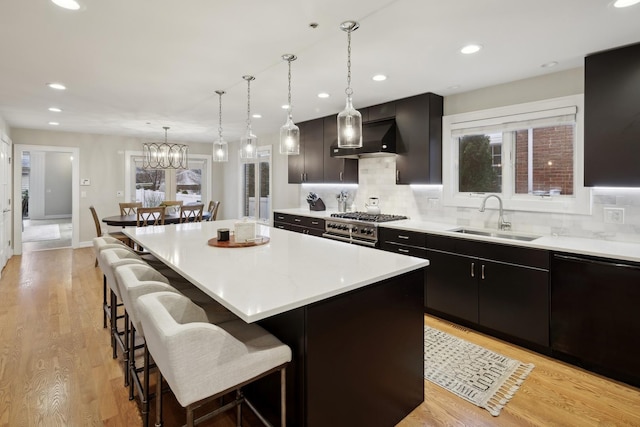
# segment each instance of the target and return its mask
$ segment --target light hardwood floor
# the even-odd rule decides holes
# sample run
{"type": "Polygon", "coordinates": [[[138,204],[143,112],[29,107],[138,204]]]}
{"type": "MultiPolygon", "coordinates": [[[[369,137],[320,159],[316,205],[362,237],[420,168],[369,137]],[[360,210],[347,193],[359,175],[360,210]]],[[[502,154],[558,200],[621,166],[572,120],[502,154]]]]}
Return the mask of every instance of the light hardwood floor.
{"type": "MultiPolygon", "coordinates": [[[[129,401],[127,389],[123,388],[122,359],[111,359],[108,330],[102,328],[101,300],[102,296],[101,272],[94,265],[93,251],[89,248],[76,250],[66,249],[32,252],[13,257],[3,271],[0,281],[0,426],[139,426],[141,422],[136,401],[129,401]]],[[[590,373],[529,351],[425,315],[425,323],[521,361],[534,363],[536,367],[500,415],[496,417],[425,381],[425,402],[400,423],[402,427],[427,426],[640,426],[640,390],[590,373]]],[[[166,427],[184,423],[183,412],[170,397],[165,400],[166,427]]],[[[223,427],[235,425],[232,413],[203,425],[215,427],[223,427]]],[[[259,425],[246,409],[245,426],[259,425]]]]}

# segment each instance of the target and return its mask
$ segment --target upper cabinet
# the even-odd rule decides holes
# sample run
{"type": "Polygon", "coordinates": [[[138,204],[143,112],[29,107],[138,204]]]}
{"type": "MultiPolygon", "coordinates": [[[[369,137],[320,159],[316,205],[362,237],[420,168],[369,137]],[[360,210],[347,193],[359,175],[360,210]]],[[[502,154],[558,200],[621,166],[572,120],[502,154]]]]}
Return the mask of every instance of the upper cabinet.
{"type": "Polygon", "coordinates": [[[640,152],[640,43],[587,56],[585,60],[585,120],[584,151],[585,186],[616,186],[621,187],[640,186],[640,170],[638,163],[640,152]]]}
{"type": "Polygon", "coordinates": [[[330,156],[331,145],[337,145],[337,119],[335,115],[324,117],[324,182],[329,183],[358,183],[358,159],[335,158],[330,156]]]}
{"type": "MultiPolygon", "coordinates": [[[[441,153],[443,98],[432,93],[428,93],[359,109],[364,123],[373,123],[387,121],[395,118],[397,155],[396,160],[396,184],[440,184],[442,180],[442,164],[441,153]]],[[[331,157],[331,147],[337,145],[337,125],[336,114],[322,118],[299,123],[301,139],[300,156],[289,156],[288,162],[289,168],[288,183],[358,183],[358,159],[331,157]]]]}
{"type": "Polygon", "coordinates": [[[442,184],[442,131],[443,97],[432,93],[427,93],[395,101],[395,117],[397,128],[396,184],[442,184]]]}
{"type": "Polygon", "coordinates": [[[324,144],[324,128],[323,119],[316,119],[310,121],[298,123],[300,131],[300,154],[288,156],[288,182],[293,184],[300,183],[324,183],[324,159],[325,155],[324,144]]]}

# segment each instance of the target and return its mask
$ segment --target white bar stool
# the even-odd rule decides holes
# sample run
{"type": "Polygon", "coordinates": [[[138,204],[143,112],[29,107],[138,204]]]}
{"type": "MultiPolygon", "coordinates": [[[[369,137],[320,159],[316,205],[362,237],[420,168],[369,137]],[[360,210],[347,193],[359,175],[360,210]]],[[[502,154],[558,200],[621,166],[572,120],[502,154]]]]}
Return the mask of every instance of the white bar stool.
{"type": "MultiPolygon", "coordinates": [[[[241,387],[274,372],[280,372],[281,388],[281,425],[286,426],[286,407],[285,378],[286,366],[291,360],[291,349],[258,325],[248,324],[241,320],[230,321],[217,325],[209,324],[205,311],[185,297],[171,292],[159,292],[140,296],[137,300],[138,312],[148,348],[158,368],[158,387],[164,377],[181,405],[187,409],[187,425],[191,426],[237,406],[238,426],[241,422],[241,404],[246,403],[265,424],[270,425],[241,394],[241,387]],[[237,399],[195,420],[194,410],[206,403],[235,390],[237,399]]],[[[161,411],[161,393],[159,393],[157,408],[161,411]]]]}

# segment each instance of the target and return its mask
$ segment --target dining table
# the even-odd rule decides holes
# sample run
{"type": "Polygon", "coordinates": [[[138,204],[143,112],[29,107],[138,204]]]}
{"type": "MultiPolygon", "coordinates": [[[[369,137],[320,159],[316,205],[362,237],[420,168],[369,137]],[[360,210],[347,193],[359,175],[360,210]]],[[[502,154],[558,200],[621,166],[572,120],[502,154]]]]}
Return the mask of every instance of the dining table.
{"type": "MultiPolygon", "coordinates": [[[[165,226],[129,227],[124,229],[125,234],[210,297],[220,303],[245,322],[258,324],[292,348],[293,359],[287,370],[287,424],[291,426],[355,426],[384,427],[396,424],[424,401],[424,288],[427,260],[256,224],[254,243],[239,247],[219,245],[218,230],[227,230],[234,239],[234,231],[247,225],[244,220],[222,220],[165,226]]],[[[279,379],[266,377],[244,388],[245,395],[265,414],[278,414],[279,379]]],[[[274,425],[279,420],[266,416],[274,425]]]]}
{"type": "MultiPolygon", "coordinates": [[[[102,218],[102,222],[106,223],[108,226],[125,227],[137,226],[137,215],[115,215],[102,218]]],[[[180,211],[165,214],[165,224],[176,224],[180,223],[180,211]]],[[[208,211],[204,211],[202,221],[208,221],[211,215],[208,211]]]]}

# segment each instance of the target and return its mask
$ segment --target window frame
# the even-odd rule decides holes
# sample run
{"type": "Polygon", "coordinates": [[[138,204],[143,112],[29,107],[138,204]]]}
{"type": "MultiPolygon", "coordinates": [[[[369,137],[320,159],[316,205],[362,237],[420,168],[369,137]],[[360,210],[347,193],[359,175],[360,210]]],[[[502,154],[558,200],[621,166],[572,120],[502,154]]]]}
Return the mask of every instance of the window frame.
{"type": "Polygon", "coordinates": [[[273,186],[273,151],[271,145],[259,145],[257,148],[257,158],[253,159],[242,159],[240,155],[240,149],[238,152],[238,183],[238,211],[241,217],[248,218],[262,224],[270,225],[272,218],[272,214],[273,208],[272,204],[273,186]],[[256,173],[255,192],[254,196],[258,202],[256,205],[256,217],[250,217],[244,216],[244,188],[243,184],[244,164],[253,163],[256,165],[256,173]],[[266,218],[260,218],[261,214],[260,206],[260,178],[259,167],[260,161],[265,157],[261,157],[261,153],[267,153],[269,161],[269,200],[266,218]]]}
{"type": "MultiPolygon", "coordinates": [[[[201,197],[202,203],[206,205],[211,199],[212,186],[211,182],[212,172],[212,156],[200,154],[188,154],[188,161],[196,161],[204,163],[202,169],[203,173],[202,180],[201,197]]],[[[133,168],[135,163],[134,158],[143,157],[143,151],[125,151],[125,188],[124,201],[135,201],[135,173],[133,168]]],[[[167,189],[164,195],[171,194],[175,196],[177,188],[176,169],[165,169],[165,186],[167,189]]]]}
{"type": "Polygon", "coordinates": [[[584,151],[584,96],[581,94],[551,99],[446,116],[443,117],[443,205],[448,206],[478,208],[481,199],[490,194],[496,194],[503,199],[504,209],[515,211],[565,213],[590,215],[591,211],[591,189],[584,186],[584,169],[583,165],[584,151]],[[526,194],[516,194],[514,174],[515,138],[506,136],[513,131],[503,131],[504,136],[502,146],[502,193],[463,193],[458,191],[459,167],[459,149],[458,138],[455,134],[465,130],[479,127],[502,126],[508,127],[509,123],[558,117],[575,110],[573,174],[573,195],[545,196],[526,194]]]}

